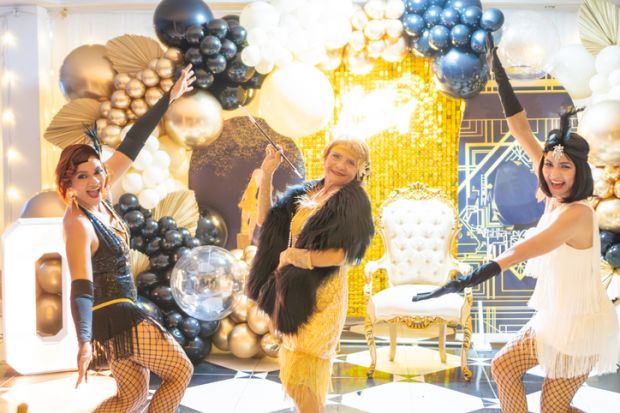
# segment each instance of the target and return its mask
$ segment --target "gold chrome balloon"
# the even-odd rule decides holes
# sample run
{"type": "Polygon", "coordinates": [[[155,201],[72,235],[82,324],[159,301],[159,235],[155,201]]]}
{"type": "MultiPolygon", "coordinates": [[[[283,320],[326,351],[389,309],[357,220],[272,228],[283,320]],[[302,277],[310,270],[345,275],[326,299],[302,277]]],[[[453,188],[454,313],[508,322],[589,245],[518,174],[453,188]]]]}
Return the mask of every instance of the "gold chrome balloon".
{"type": "Polygon", "coordinates": [[[144,99],[147,103],[150,106],[154,106],[159,100],[163,95],[165,93],[158,87],[154,87],[147,89],[147,90],[145,94],[144,99]]]}
{"type": "Polygon", "coordinates": [[[99,112],[101,117],[106,118],[109,116],[109,113],[112,108],[112,104],[111,101],[105,101],[100,104],[99,112]]]}
{"type": "Polygon", "coordinates": [[[620,100],[606,100],[589,106],[584,112],[579,122],[579,134],[585,138],[589,143],[590,149],[589,158],[596,163],[601,163],[613,166],[620,165],[620,115],[620,100]]]}
{"type": "Polygon", "coordinates": [[[40,218],[63,217],[66,211],[66,204],[58,193],[54,190],[45,190],[36,194],[25,203],[20,213],[20,218],[40,218]]]}
{"type": "Polygon", "coordinates": [[[134,121],[137,119],[137,115],[130,109],[127,109],[126,112],[126,114],[128,121],[134,121]]]}
{"type": "Polygon", "coordinates": [[[250,309],[248,313],[247,320],[248,325],[253,332],[259,335],[265,334],[269,332],[269,326],[270,320],[269,316],[256,305],[250,309]]]}
{"type": "Polygon", "coordinates": [[[269,333],[268,333],[261,337],[260,346],[263,352],[268,356],[272,357],[277,358],[280,347],[281,342],[278,338],[269,333]]]}
{"type": "Polygon", "coordinates": [[[148,66],[147,64],[148,69],[155,70],[156,70],[156,66],[159,59],[158,58],[154,58],[149,61],[148,66]]]}
{"type": "Polygon", "coordinates": [[[120,139],[121,127],[115,124],[109,124],[103,129],[103,133],[101,137],[101,140],[104,144],[114,148],[120,143],[120,139]]]}
{"type": "Polygon", "coordinates": [[[170,78],[172,77],[174,73],[175,67],[173,63],[170,59],[164,57],[157,60],[156,65],[154,69],[159,76],[163,79],[170,78]]]}
{"type": "Polygon", "coordinates": [[[248,314],[251,309],[255,306],[255,302],[253,301],[243,294],[239,294],[235,296],[233,306],[233,310],[229,317],[235,322],[238,323],[247,321],[248,314]]]}
{"type": "Polygon", "coordinates": [[[112,95],[110,99],[111,104],[115,108],[122,109],[126,109],[130,106],[131,100],[125,91],[126,90],[116,90],[112,95]]]}
{"type": "Polygon", "coordinates": [[[97,136],[101,137],[103,134],[103,129],[108,125],[108,121],[107,118],[101,118],[97,120],[95,124],[96,126],[97,136]]]}
{"type": "Polygon", "coordinates": [[[229,351],[230,349],[228,337],[235,325],[229,318],[224,318],[226,319],[221,320],[218,328],[211,338],[213,345],[219,349],[223,351],[229,351]]]}
{"type": "Polygon", "coordinates": [[[125,89],[128,95],[133,99],[138,99],[143,97],[145,93],[146,88],[142,81],[135,78],[130,80],[127,84],[125,89]]]}
{"type": "Polygon", "coordinates": [[[61,90],[64,96],[70,100],[80,98],[88,98],[99,99],[106,98],[112,94],[114,87],[114,78],[116,74],[111,63],[105,56],[106,50],[105,46],[96,44],[97,45],[87,45],[81,46],[73,50],[69,54],[64,60],[60,69],[59,80],[61,90]]]}
{"type": "Polygon", "coordinates": [[[620,199],[616,198],[608,198],[600,201],[596,209],[596,213],[599,223],[600,229],[615,232],[620,232],[620,199]]]}
{"type": "Polygon", "coordinates": [[[605,166],[604,171],[605,177],[609,180],[614,182],[620,179],[620,166],[605,166]]]}
{"type": "Polygon", "coordinates": [[[170,48],[165,51],[165,52],[163,57],[168,59],[174,63],[182,62],[184,58],[182,52],[178,49],[174,48],[170,48]]]}
{"type": "Polygon", "coordinates": [[[204,91],[198,91],[190,95],[186,95],[176,100],[170,107],[166,113],[164,119],[164,123],[169,137],[173,139],[178,144],[188,148],[203,147],[207,146],[218,138],[223,128],[223,117],[222,107],[215,97],[204,91]]]}
{"type": "Polygon", "coordinates": [[[130,75],[126,73],[120,73],[115,76],[114,81],[114,85],[117,90],[124,90],[127,84],[131,79],[130,75]]]}
{"type": "Polygon", "coordinates": [[[158,85],[160,81],[159,77],[155,71],[151,69],[146,69],[141,72],[142,76],[141,79],[145,86],[150,88],[158,85]]]}
{"type": "Polygon", "coordinates": [[[59,332],[62,326],[62,303],[59,295],[42,293],[36,300],[36,320],[37,330],[39,334],[48,336],[53,335],[59,332]]]}
{"type": "Polygon", "coordinates": [[[244,261],[249,265],[251,265],[255,255],[256,255],[257,247],[254,245],[248,245],[244,250],[244,261]]]}
{"type": "Polygon", "coordinates": [[[255,333],[251,331],[246,323],[242,323],[235,326],[230,333],[228,339],[231,353],[239,358],[250,358],[256,355],[260,349],[259,338],[255,333]]]}
{"type": "Polygon", "coordinates": [[[40,263],[36,270],[36,278],[37,282],[46,293],[54,294],[58,294],[62,292],[62,273],[61,260],[57,258],[52,258],[44,260],[40,263]]]}
{"type": "Polygon", "coordinates": [[[161,79],[159,85],[161,89],[165,92],[167,92],[171,89],[174,84],[174,80],[171,78],[167,78],[165,79],[161,79]]]}
{"type": "Polygon", "coordinates": [[[110,110],[108,117],[108,121],[111,123],[122,127],[123,126],[127,124],[127,116],[124,110],[120,109],[114,109],[114,108],[110,110]]]}
{"type": "Polygon", "coordinates": [[[142,99],[134,99],[131,103],[130,107],[133,112],[139,117],[145,114],[148,110],[148,106],[146,102],[142,99]]]}
{"type": "Polygon", "coordinates": [[[606,199],[612,196],[614,192],[614,184],[608,180],[604,178],[594,181],[594,195],[600,198],[606,199]]]}

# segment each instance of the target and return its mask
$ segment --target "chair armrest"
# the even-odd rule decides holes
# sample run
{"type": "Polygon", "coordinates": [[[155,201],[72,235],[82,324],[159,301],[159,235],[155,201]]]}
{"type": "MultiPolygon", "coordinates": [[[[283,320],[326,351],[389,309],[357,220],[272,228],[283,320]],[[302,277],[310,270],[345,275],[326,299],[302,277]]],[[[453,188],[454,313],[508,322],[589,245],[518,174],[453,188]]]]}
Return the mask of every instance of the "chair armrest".
{"type": "Polygon", "coordinates": [[[380,269],[387,269],[386,265],[387,259],[387,255],[384,255],[381,259],[374,261],[369,261],[364,267],[365,284],[364,287],[364,295],[369,298],[372,294],[372,282],[373,278],[372,277],[375,272],[380,269]]]}

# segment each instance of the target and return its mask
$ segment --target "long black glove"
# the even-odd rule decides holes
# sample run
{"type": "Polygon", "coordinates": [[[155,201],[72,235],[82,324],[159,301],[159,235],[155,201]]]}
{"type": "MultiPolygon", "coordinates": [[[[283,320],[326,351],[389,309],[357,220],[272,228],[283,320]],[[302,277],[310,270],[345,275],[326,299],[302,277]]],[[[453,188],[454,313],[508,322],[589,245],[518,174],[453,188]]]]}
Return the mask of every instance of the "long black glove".
{"type": "Polygon", "coordinates": [[[514,92],[507,75],[497,54],[497,49],[494,45],[493,38],[489,32],[487,39],[487,61],[493,72],[498,86],[498,92],[505,116],[510,117],[524,110],[522,107],[514,92]]]}
{"type": "Polygon", "coordinates": [[[77,336],[80,343],[90,342],[92,338],[92,319],[94,296],[94,289],[92,281],[85,279],[72,280],[71,289],[71,309],[72,315],[76,329],[77,336]]]}
{"type": "Polygon", "coordinates": [[[494,261],[489,261],[489,262],[478,267],[468,275],[459,274],[455,280],[450,281],[443,286],[438,288],[433,291],[418,294],[411,299],[415,302],[437,297],[447,294],[463,291],[465,288],[477,285],[501,273],[501,267],[494,261]]]}
{"type": "Polygon", "coordinates": [[[146,141],[161,119],[169,107],[170,101],[170,91],[164,94],[153,107],[150,108],[144,115],[140,117],[127,133],[125,137],[116,150],[126,155],[134,162],[146,141]]]}

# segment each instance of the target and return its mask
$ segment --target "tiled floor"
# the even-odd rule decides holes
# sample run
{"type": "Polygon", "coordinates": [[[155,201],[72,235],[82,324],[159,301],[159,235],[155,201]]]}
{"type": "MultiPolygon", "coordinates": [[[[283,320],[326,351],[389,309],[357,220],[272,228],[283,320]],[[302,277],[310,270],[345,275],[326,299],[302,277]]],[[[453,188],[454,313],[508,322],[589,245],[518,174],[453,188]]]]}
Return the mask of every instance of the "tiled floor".
{"type": "MultiPolygon", "coordinates": [[[[469,356],[469,363],[474,375],[470,382],[464,382],[460,370],[459,346],[455,343],[450,347],[447,363],[441,364],[432,338],[426,338],[399,346],[394,363],[387,362],[387,347],[380,345],[378,368],[373,378],[368,379],[366,375],[369,358],[367,348],[356,334],[349,333],[344,339],[334,367],[331,390],[328,396],[327,412],[357,413],[446,412],[460,413],[473,412],[500,412],[497,402],[496,388],[490,374],[490,361],[495,351],[482,353],[471,349],[469,356]]],[[[260,359],[240,360],[226,354],[211,354],[206,361],[195,367],[195,373],[178,412],[189,413],[202,412],[227,413],[272,412],[277,413],[294,412],[292,401],[286,398],[279,383],[276,359],[260,359]]],[[[115,391],[114,380],[107,374],[91,376],[88,384],[74,390],[76,373],[63,373],[23,377],[16,375],[7,365],[0,365],[0,412],[13,413],[19,403],[26,402],[29,406],[28,413],[69,413],[88,412],[100,401],[115,391]]],[[[613,375],[590,378],[573,399],[576,406],[589,413],[616,412],[620,403],[620,372],[613,375]]],[[[523,377],[531,412],[539,412],[538,405],[542,380],[539,371],[533,370],[523,377]]],[[[150,388],[155,389],[159,382],[154,376],[150,388]]]]}

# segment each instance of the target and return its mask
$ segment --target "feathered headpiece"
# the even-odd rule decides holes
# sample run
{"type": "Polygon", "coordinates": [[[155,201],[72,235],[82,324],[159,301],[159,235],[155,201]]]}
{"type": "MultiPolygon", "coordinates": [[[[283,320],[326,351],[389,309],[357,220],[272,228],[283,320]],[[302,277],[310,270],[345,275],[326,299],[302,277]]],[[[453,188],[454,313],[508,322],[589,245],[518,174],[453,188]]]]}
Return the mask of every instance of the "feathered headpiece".
{"type": "Polygon", "coordinates": [[[573,158],[579,158],[587,160],[588,151],[584,152],[583,150],[570,150],[573,149],[570,141],[573,135],[580,136],[575,133],[571,132],[570,122],[570,118],[579,112],[583,111],[585,108],[572,108],[572,107],[560,114],[560,128],[552,130],[548,135],[545,143],[544,152],[553,151],[553,155],[556,162],[566,152],[573,158]]]}
{"type": "Polygon", "coordinates": [[[85,131],[84,133],[91,141],[93,148],[98,155],[101,156],[102,152],[102,146],[97,134],[96,124],[91,125],[93,126],[85,126],[85,131]]]}

